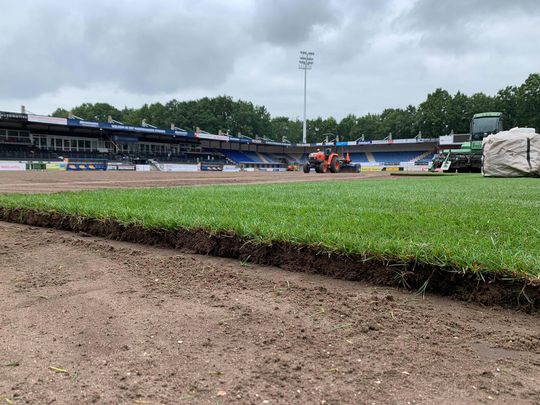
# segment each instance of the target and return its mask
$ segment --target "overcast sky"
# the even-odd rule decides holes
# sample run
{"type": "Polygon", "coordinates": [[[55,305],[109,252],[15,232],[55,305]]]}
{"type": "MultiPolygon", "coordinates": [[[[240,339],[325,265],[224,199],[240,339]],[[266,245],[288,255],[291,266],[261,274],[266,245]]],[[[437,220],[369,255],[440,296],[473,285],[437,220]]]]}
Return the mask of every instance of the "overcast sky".
{"type": "Polygon", "coordinates": [[[58,107],[72,107],[85,102],[108,102],[118,107],[139,107],[143,104],[173,99],[184,100],[225,94],[266,106],[273,116],[301,117],[303,106],[303,72],[298,69],[299,50],[315,51],[315,63],[308,75],[308,117],[331,116],[340,119],[349,113],[379,112],[388,107],[403,107],[423,101],[428,93],[440,86],[454,93],[459,90],[469,94],[480,91],[491,94],[507,85],[520,84],[531,72],[540,72],[540,0],[321,0],[92,0],[17,0],[2,3],[0,30],[0,110],[17,111],[22,103],[34,113],[49,114],[58,107]]]}

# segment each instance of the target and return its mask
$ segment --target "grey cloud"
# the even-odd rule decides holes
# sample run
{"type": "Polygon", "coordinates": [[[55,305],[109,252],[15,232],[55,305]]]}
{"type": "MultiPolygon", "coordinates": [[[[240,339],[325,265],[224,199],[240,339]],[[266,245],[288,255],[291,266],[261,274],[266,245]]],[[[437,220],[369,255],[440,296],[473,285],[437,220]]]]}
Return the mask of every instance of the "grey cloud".
{"type": "Polygon", "coordinates": [[[86,102],[107,101],[119,106],[139,106],[143,103],[226,94],[265,105],[273,115],[301,116],[303,104],[303,74],[297,69],[298,51],[304,48],[315,51],[315,65],[308,75],[308,117],[332,115],[339,118],[351,113],[360,114],[422,102],[426,94],[438,87],[470,93],[481,91],[492,94],[504,86],[520,83],[540,66],[540,55],[532,48],[540,34],[540,10],[536,0],[515,1],[489,0],[379,0],[227,0],[96,0],[92,1],[74,0],[16,0],[3,5],[0,34],[0,110],[15,109],[22,103],[37,112],[52,112],[59,106],[70,107],[86,102]]]}
{"type": "Polygon", "coordinates": [[[236,57],[242,53],[243,37],[232,22],[224,21],[219,14],[208,17],[205,10],[176,5],[172,2],[160,1],[130,8],[127,2],[108,2],[102,1],[72,9],[66,8],[57,2],[56,7],[50,4],[32,7],[24,16],[20,16],[17,28],[8,33],[10,40],[0,44],[0,54],[4,63],[0,64],[0,92],[4,97],[15,96],[30,97],[55,90],[63,86],[90,86],[96,83],[114,85],[128,91],[151,94],[185,88],[198,87],[211,88],[224,81],[233,71],[236,57]]]}
{"type": "Polygon", "coordinates": [[[313,32],[314,28],[318,26],[326,26],[336,24],[339,20],[339,13],[337,8],[333,7],[331,2],[324,0],[263,0],[257,2],[253,18],[253,27],[256,38],[277,45],[293,45],[298,44],[307,40],[313,32]]]}
{"type": "Polygon", "coordinates": [[[395,26],[406,32],[414,32],[420,35],[419,40],[421,45],[432,49],[454,54],[473,52],[479,47],[494,45],[485,42],[485,32],[493,29],[501,24],[514,25],[516,30],[521,30],[516,22],[526,18],[536,17],[540,16],[540,8],[537,0],[462,0],[444,1],[418,0],[410,10],[396,19],[395,26]]]}
{"type": "Polygon", "coordinates": [[[489,26],[490,20],[495,16],[502,18],[507,19],[507,23],[512,24],[511,18],[520,15],[540,15],[540,8],[537,0],[516,0],[512,1],[504,0],[460,0],[446,1],[418,0],[411,9],[403,17],[405,22],[410,28],[423,30],[442,27],[461,28],[469,24],[476,25],[485,24],[489,26]]]}

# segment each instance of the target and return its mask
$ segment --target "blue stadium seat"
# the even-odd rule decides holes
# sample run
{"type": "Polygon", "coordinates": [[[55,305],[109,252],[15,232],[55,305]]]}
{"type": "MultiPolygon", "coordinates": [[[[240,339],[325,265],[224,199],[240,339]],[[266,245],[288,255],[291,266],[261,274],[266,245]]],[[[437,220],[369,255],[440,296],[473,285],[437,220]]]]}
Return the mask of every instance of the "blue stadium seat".
{"type": "Polygon", "coordinates": [[[238,164],[245,163],[254,163],[256,162],[249,157],[243,152],[232,150],[226,150],[224,149],[219,151],[222,153],[228,158],[238,164]]]}
{"type": "Polygon", "coordinates": [[[411,161],[419,156],[426,151],[401,151],[397,152],[374,152],[372,153],[377,163],[395,163],[406,162],[411,161]]]}
{"type": "Polygon", "coordinates": [[[350,153],[350,158],[353,163],[364,163],[369,161],[365,153],[361,152],[353,152],[355,153],[350,153]]]}
{"type": "Polygon", "coordinates": [[[423,163],[428,163],[432,161],[435,155],[435,153],[431,153],[431,154],[419,160],[418,161],[418,162],[423,163]]]}

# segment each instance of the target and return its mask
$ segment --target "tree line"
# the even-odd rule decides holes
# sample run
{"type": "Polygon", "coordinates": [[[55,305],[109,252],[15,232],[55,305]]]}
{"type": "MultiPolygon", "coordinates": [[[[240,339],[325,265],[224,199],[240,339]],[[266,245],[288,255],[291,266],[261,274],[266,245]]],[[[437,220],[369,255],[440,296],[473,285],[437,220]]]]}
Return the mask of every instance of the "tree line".
{"type": "MultiPolygon", "coordinates": [[[[459,91],[454,95],[440,88],[427,95],[427,99],[417,106],[410,105],[405,108],[388,108],[380,113],[358,116],[351,114],[338,121],[332,117],[311,119],[307,124],[307,142],[320,142],[326,139],[354,140],[362,138],[366,140],[384,139],[390,135],[393,139],[410,138],[420,135],[424,137],[435,137],[451,133],[469,133],[470,118],[477,112],[498,111],[503,113],[505,127],[533,127],[540,131],[540,74],[531,74],[520,86],[509,86],[499,91],[493,97],[479,92],[469,96],[459,91]]],[[[107,103],[85,103],[70,110],[74,115],[89,120],[106,121],[109,116],[128,125],[141,125],[143,118],[148,123],[161,128],[167,128],[171,125],[188,130],[199,128],[211,133],[224,133],[277,140],[286,139],[293,143],[301,142],[303,121],[282,116],[272,117],[265,106],[259,106],[245,100],[234,100],[227,95],[213,98],[202,98],[198,100],[184,101],[172,100],[164,104],[160,103],[146,104],[139,108],[127,108],[119,109],[107,103]]],[[[67,117],[69,113],[65,108],[58,108],[52,115],[56,117],[67,117]]]]}

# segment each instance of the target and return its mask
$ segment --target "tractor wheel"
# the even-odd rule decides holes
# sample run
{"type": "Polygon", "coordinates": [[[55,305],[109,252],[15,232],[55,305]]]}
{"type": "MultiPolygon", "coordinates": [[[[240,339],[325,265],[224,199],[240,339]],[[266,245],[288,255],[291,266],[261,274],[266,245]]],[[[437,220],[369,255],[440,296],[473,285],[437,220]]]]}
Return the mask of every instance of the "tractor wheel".
{"type": "Polygon", "coordinates": [[[327,171],[327,165],[326,167],[325,162],[321,162],[319,165],[319,173],[326,173],[327,171]]]}
{"type": "Polygon", "coordinates": [[[333,173],[338,173],[340,170],[341,169],[341,165],[337,157],[333,157],[330,164],[330,171],[333,173]]]}
{"type": "Polygon", "coordinates": [[[309,173],[311,168],[309,163],[305,163],[307,164],[304,164],[303,168],[303,172],[305,173],[309,173]]]}

